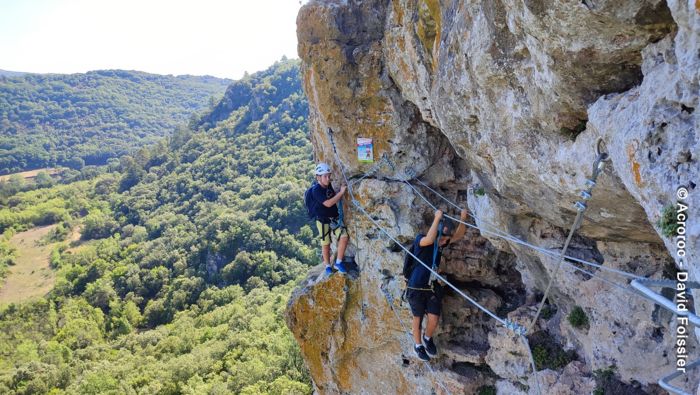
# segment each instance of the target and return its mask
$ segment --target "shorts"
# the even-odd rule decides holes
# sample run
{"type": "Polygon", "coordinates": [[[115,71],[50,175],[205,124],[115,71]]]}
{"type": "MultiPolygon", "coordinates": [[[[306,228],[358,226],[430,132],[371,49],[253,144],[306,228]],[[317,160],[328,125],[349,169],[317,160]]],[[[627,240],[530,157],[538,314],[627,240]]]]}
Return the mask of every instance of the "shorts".
{"type": "Polygon", "coordinates": [[[410,306],[413,317],[421,317],[426,313],[433,314],[439,316],[441,312],[442,298],[444,293],[442,287],[436,284],[433,291],[411,289],[407,289],[406,296],[410,306]]]}
{"type": "Polygon", "coordinates": [[[344,237],[348,237],[347,231],[345,227],[340,227],[335,229],[331,229],[330,224],[324,223],[319,222],[321,221],[316,221],[317,228],[319,232],[321,239],[321,246],[331,245],[331,234],[338,240],[339,238],[344,237]]]}

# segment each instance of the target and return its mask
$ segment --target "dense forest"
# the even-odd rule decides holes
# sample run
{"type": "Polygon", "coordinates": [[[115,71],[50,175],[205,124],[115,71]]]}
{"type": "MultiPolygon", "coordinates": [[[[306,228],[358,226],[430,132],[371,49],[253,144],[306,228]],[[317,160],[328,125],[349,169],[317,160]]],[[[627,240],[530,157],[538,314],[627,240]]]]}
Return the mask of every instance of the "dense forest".
{"type": "Polygon", "coordinates": [[[310,380],[298,348],[281,317],[294,284],[318,261],[318,248],[300,198],[310,181],[313,164],[306,124],[308,105],[301,89],[298,61],[280,61],[269,69],[232,83],[223,99],[210,112],[162,140],[106,166],[88,166],[57,183],[35,184],[1,195],[0,230],[4,232],[0,252],[12,265],[12,247],[5,247],[11,234],[40,225],[58,224],[49,236],[61,241],[71,229],[80,229],[82,239],[75,245],[59,244],[50,257],[56,272],[55,288],[46,298],[26,303],[0,305],[0,393],[103,394],[224,394],[311,394],[310,380]]]}
{"type": "Polygon", "coordinates": [[[78,169],[85,165],[104,165],[107,160],[129,153],[135,149],[153,143],[174,130],[176,126],[188,121],[195,112],[207,110],[220,98],[231,81],[212,77],[155,75],[141,72],[118,70],[103,70],[79,74],[64,75],[56,74],[0,74],[0,175],[24,170],[60,165],[78,169]]]}

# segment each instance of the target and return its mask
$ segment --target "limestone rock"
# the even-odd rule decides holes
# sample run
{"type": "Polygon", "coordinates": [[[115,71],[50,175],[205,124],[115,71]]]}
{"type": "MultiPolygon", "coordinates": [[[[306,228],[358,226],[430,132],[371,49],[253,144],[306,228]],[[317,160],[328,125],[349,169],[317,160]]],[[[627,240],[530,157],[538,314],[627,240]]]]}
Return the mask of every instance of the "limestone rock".
{"type": "MultiPolygon", "coordinates": [[[[322,393],[439,393],[443,384],[452,392],[473,392],[482,385],[494,385],[500,393],[533,392],[533,378],[522,342],[451,289],[447,294],[436,340],[441,350],[430,371],[412,357],[411,340],[397,318],[410,323],[410,312],[399,302],[403,283],[400,274],[404,252],[376,224],[404,246],[428,226],[434,210],[419,194],[446,211],[454,208],[419,183],[417,179],[474,213],[479,230],[470,230],[466,238],[444,254],[442,270],[456,288],[501,316],[528,325],[547,286],[552,283],[549,303],[557,313],[537,320],[534,330],[545,332],[564,349],[576,351],[579,359],[556,371],[544,370],[536,374],[547,393],[590,393],[594,388],[592,372],[615,364],[615,378],[653,393],[657,379],[673,371],[675,322],[669,313],[629,292],[629,278],[605,269],[613,269],[648,278],[668,277],[675,269],[688,270],[697,281],[700,222],[698,184],[700,63],[700,8],[690,0],[565,0],[463,0],[311,0],[301,8],[298,18],[299,51],[310,108],[309,124],[316,158],[332,163],[338,180],[342,169],[352,181],[353,196],[345,199],[346,217],[360,274],[355,280],[335,277],[302,287],[288,305],[288,323],[299,342],[317,389],[322,393]],[[591,174],[598,147],[610,154],[566,254],[603,266],[563,265],[557,270],[558,256],[577,213],[573,205],[591,174]],[[674,224],[661,214],[675,203],[679,186],[687,188],[686,260],[677,257],[677,239],[665,235],[674,224]],[[373,137],[375,165],[357,162],[356,138],[373,137]],[[586,311],[588,326],[573,329],[567,317],[576,305],[586,311]],[[386,298],[398,309],[392,313],[386,298]]],[[[695,340],[690,351],[697,357],[695,340]]]]}
{"type": "MultiPolygon", "coordinates": [[[[541,393],[546,394],[573,395],[592,393],[596,386],[595,380],[589,376],[585,371],[585,365],[577,360],[567,365],[560,374],[551,370],[546,370],[538,373],[539,384],[541,393]]],[[[534,381],[534,377],[529,380],[530,388],[534,388],[538,385],[534,381]]]]}
{"type": "MultiPolygon", "coordinates": [[[[486,357],[486,361],[490,368],[500,377],[508,379],[513,382],[518,382],[525,385],[532,371],[528,348],[522,337],[516,335],[504,327],[500,326],[488,334],[490,348],[486,357]]],[[[530,318],[534,316],[534,310],[527,308],[520,308],[510,314],[510,319],[523,325],[526,325],[530,318]]]]}

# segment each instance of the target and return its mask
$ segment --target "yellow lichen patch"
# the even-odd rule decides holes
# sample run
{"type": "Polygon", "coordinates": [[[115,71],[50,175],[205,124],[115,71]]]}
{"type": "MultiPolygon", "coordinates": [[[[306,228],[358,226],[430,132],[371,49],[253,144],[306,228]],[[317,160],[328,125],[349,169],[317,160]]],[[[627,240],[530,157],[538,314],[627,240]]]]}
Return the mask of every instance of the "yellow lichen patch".
{"type": "Polygon", "coordinates": [[[393,1],[393,9],[396,15],[396,22],[398,25],[402,25],[404,17],[403,8],[402,4],[400,4],[400,1],[393,1]]]}
{"type": "Polygon", "coordinates": [[[437,66],[437,53],[439,48],[441,24],[441,19],[440,8],[438,0],[421,0],[418,4],[418,13],[417,34],[421,43],[429,56],[428,60],[430,61],[434,71],[437,66]]]}
{"type": "Polygon", "coordinates": [[[700,0],[696,0],[695,3],[695,5],[696,11],[700,12],[700,0]]]}
{"type": "Polygon", "coordinates": [[[640,170],[640,164],[634,161],[632,163],[632,169],[634,176],[635,182],[638,186],[642,186],[640,170]]]}
{"type": "Polygon", "coordinates": [[[400,380],[398,382],[397,389],[397,393],[401,394],[405,394],[412,393],[413,389],[404,378],[403,376],[399,376],[400,380]]]}
{"type": "Polygon", "coordinates": [[[303,294],[293,303],[287,314],[290,329],[299,344],[312,376],[315,380],[328,379],[326,371],[327,355],[331,344],[327,342],[336,337],[334,331],[336,324],[341,317],[345,308],[345,293],[346,277],[337,275],[318,283],[303,294]],[[318,339],[325,339],[325,342],[318,339]]]}
{"type": "Polygon", "coordinates": [[[352,383],[356,372],[360,371],[360,368],[357,366],[355,358],[345,358],[342,362],[338,364],[337,375],[337,384],[339,389],[348,391],[356,387],[356,383],[352,383]]]}
{"type": "MultiPolygon", "coordinates": [[[[326,135],[326,127],[331,127],[334,133],[334,141],[337,147],[342,161],[352,168],[362,167],[356,160],[353,150],[343,148],[355,146],[357,137],[373,138],[376,158],[380,158],[384,152],[389,152],[389,141],[395,137],[395,132],[391,126],[396,112],[386,93],[380,76],[376,71],[382,68],[381,43],[377,42],[368,49],[359,53],[353,65],[345,61],[346,55],[343,48],[337,43],[332,41],[323,41],[305,48],[306,53],[300,53],[307,63],[304,75],[304,85],[308,98],[310,108],[316,109],[316,116],[310,117],[310,129],[314,131],[312,135],[312,141],[317,158],[326,157],[321,152],[329,146],[326,135]]],[[[326,152],[332,159],[333,153],[326,152]]]]}
{"type": "Polygon", "coordinates": [[[628,158],[631,164],[631,169],[635,183],[638,187],[642,187],[642,182],[640,170],[640,165],[635,159],[635,154],[637,145],[638,147],[638,142],[634,139],[633,143],[627,146],[627,150],[628,158]]]}

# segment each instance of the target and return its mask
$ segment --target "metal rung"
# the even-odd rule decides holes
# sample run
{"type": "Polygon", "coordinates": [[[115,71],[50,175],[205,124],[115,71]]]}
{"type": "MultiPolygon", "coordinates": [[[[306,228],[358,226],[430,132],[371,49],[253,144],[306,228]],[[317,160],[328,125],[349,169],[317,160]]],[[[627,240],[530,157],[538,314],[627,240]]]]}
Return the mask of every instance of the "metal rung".
{"type": "MultiPolygon", "coordinates": [[[[683,395],[692,395],[695,391],[692,393],[687,392],[680,388],[672,385],[668,382],[686,373],[680,371],[676,371],[660,379],[658,382],[661,387],[666,390],[673,393],[683,395]]],[[[699,359],[685,366],[686,371],[690,369],[694,368],[700,364],[700,359],[699,359]]]]}
{"type": "MultiPolygon", "coordinates": [[[[690,323],[697,327],[700,327],[700,317],[689,311],[679,311],[675,303],[650,289],[649,286],[675,289],[678,282],[674,280],[661,279],[657,280],[649,279],[642,280],[636,279],[631,282],[631,286],[639,293],[653,302],[679,316],[687,316],[690,323]]],[[[673,373],[661,378],[658,382],[662,388],[672,393],[682,395],[693,395],[678,387],[671,385],[670,381],[685,373],[681,371],[674,371],[673,373]]],[[[686,291],[690,294],[692,289],[700,289],[700,283],[693,281],[685,281],[686,291]]],[[[700,359],[699,359],[685,366],[686,371],[700,365],[700,359]]]]}
{"type": "MultiPolygon", "coordinates": [[[[690,323],[697,327],[700,327],[700,318],[696,314],[689,311],[680,311],[674,302],[650,289],[649,286],[652,286],[664,288],[671,288],[675,290],[677,282],[673,280],[653,280],[649,279],[641,280],[636,279],[631,282],[631,286],[641,294],[653,302],[679,316],[687,316],[690,323]]],[[[691,289],[700,289],[700,284],[693,281],[687,281],[685,284],[688,291],[691,289]]]]}

